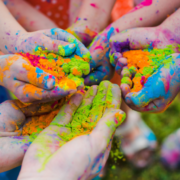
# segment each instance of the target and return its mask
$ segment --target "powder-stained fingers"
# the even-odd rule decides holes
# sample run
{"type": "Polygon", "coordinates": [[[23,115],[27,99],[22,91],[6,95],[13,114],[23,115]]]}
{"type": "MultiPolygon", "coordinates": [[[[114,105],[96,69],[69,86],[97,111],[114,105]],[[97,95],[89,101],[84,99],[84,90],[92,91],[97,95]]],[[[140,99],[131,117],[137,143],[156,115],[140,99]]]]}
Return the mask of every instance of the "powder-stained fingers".
{"type": "MultiPolygon", "coordinates": [[[[106,97],[107,97],[108,87],[112,85],[109,81],[102,81],[99,86],[98,89],[97,95],[95,97],[93,101],[92,107],[90,111],[89,118],[90,122],[95,122],[99,120],[102,116],[104,112],[106,107],[107,101],[106,97]]],[[[112,97],[112,93],[110,93],[111,98],[112,97]]]]}
{"type": "Polygon", "coordinates": [[[29,162],[34,163],[34,167],[33,168],[40,170],[42,167],[43,169],[46,164],[46,160],[50,159],[50,156],[56,151],[60,148],[60,146],[64,144],[63,135],[65,136],[71,132],[65,125],[71,122],[72,116],[73,114],[79,106],[83,98],[82,94],[76,93],[78,94],[73,95],[67,103],[62,107],[57,115],[48,127],[43,130],[33,142],[33,143],[28,151],[26,158],[25,156],[24,162],[29,163],[29,162]],[[39,155],[43,153],[43,156],[39,155]],[[39,158],[34,158],[37,157],[39,158]]]}
{"type": "Polygon", "coordinates": [[[114,69],[109,63],[105,62],[103,63],[107,63],[102,66],[98,66],[97,68],[93,69],[92,68],[92,64],[91,67],[91,71],[85,78],[85,84],[88,85],[96,85],[94,84],[98,85],[101,81],[108,79],[106,80],[110,80],[112,78],[114,71],[114,69]],[[106,65],[107,64],[107,67],[106,65]]]}
{"type": "Polygon", "coordinates": [[[71,97],[68,101],[60,110],[57,115],[51,123],[51,125],[65,125],[69,123],[70,123],[71,119],[72,119],[72,115],[73,115],[80,105],[83,99],[83,95],[79,93],[77,93],[71,97]]]}
{"type": "Polygon", "coordinates": [[[92,137],[93,146],[96,150],[97,153],[101,153],[106,150],[106,148],[109,143],[111,139],[113,134],[118,126],[124,121],[125,117],[126,117],[124,112],[120,110],[116,109],[112,109],[108,111],[107,111],[99,121],[97,124],[97,125],[91,133],[90,136],[91,139],[92,137]]]}
{"type": "Polygon", "coordinates": [[[119,86],[115,84],[111,84],[111,86],[110,84],[107,91],[106,102],[106,108],[105,112],[109,110],[110,109],[119,109],[121,104],[121,91],[119,86]],[[109,93],[109,97],[108,95],[109,93]],[[111,92],[108,92],[109,91],[111,92]]]}
{"type": "Polygon", "coordinates": [[[48,102],[55,101],[60,99],[70,94],[73,94],[77,91],[73,89],[72,90],[68,90],[66,91],[58,87],[56,87],[53,89],[49,91],[41,89],[30,84],[27,84],[19,81],[19,86],[17,87],[12,91],[21,102],[25,103],[29,103],[34,102],[32,103],[37,103],[44,102],[42,103],[48,102]]]}
{"type": "Polygon", "coordinates": [[[91,57],[90,53],[84,45],[71,34],[64,30],[58,28],[54,28],[49,31],[51,32],[47,32],[47,35],[53,39],[55,39],[71,43],[75,44],[76,46],[75,54],[79,56],[88,61],[92,58],[91,57]]]}
{"type": "Polygon", "coordinates": [[[33,67],[33,66],[29,64],[24,60],[21,63],[21,60],[20,61],[16,61],[18,62],[13,66],[13,70],[16,71],[15,77],[17,80],[29,83],[40,88],[48,90],[52,89],[55,85],[55,77],[46,72],[41,69],[37,67],[33,67]],[[22,64],[21,66],[20,63],[22,64]]]}
{"type": "Polygon", "coordinates": [[[120,87],[122,94],[123,99],[125,99],[126,96],[129,92],[130,94],[130,86],[127,84],[121,84],[120,87]]]}
{"type": "Polygon", "coordinates": [[[115,70],[117,73],[117,74],[121,75],[121,72],[126,65],[127,67],[127,59],[123,57],[121,58],[119,58],[116,64],[115,70]]]}
{"type": "Polygon", "coordinates": [[[3,134],[6,135],[6,133],[5,132],[14,134],[15,136],[14,132],[15,130],[19,130],[19,129],[23,124],[25,121],[25,116],[22,112],[18,107],[15,102],[16,101],[9,100],[4,102],[3,102],[0,107],[0,132],[2,132],[0,136],[3,134]]]}

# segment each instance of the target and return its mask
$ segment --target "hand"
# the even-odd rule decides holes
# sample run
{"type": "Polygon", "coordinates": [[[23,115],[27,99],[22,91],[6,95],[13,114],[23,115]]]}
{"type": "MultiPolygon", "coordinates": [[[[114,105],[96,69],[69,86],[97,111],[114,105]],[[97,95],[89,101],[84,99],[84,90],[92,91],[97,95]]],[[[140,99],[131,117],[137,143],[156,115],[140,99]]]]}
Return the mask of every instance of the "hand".
{"type": "Polygon", "coordinates": [[[89,27],[89,22],[85,20],[83,21],[84,20],[79,21],[77,20],[74,24],[67,29],[67,33],[68,32],[81,41],[86,47],[89,46],[89,45],[95,37],[97,34],[97,32],[93,31],[87,27],[89,27]]]}
{"type": "Polygon", "coordinates": [[[34,102],[46,102],[60,99],[65,96],[66,96],[71,93],[75,93],[77,91],[73,89],[68,89],[66,90],[62,89],[57,86],[55,86],[55,79],[56,78],[51,75],[36,67],[34,67],[30,64],[28,64],[26,60],[22,56],[18,55],[3,55],[5,56],[0,56],[0,73],[1,71],[0,78],[0,85],[4,86],[5,87],[12,92],[13,92],[18,99],[25,103],[34,102]],[[28,68],[25,67],[27,66],[28,68]]]}
{"type": "Polygon", "coordinates": [[[78,179],[91,179],[97,175],[101,171],[105,164],[108,157],[111,146],[112,138],[117,126],[119,126],[125,117],[125,114],[119,109],[121,96],[119,87],[108,82],[102,82],[99,87],[95,86],[90,87],[83,100],[82,94],[75,94],[61,109],[58,114],[49,127],[46,128],[37,138],[29,148],[23,161],[21,172],[17,180],[32,179],[34,180],[39,179],[50,179],[54,180],[59,179],[67,179],[71,180],[78,179]],[[72,139],[71,141],[67,142],[66,138],[73,132],[69,125],[71,121],[82,112],[83,114],[87,113],[88,107],[91,107],[89,114],[92,123],[98,121],[97,117],[100,117],[96,127],[91,132],[72,139]],[[99,106],[95,108],[97,101],[98,100],[99,106]],[[100,99],[96,98],[99,96],[103,97],[100,99]],[[117,119],[118,116],[122,118],[117,119]]]}
{"type": "Polygon", "coordinates": [[[53,28],[55,29],[44,30],[33,32],[28,33],[24,32],[23,33],[19,32],[16,33],[15,42],[12,46],[6,46],[6,49],[8,53],[17,53],[21,52],[28,53],[26,52],[32,53],[38,47],[46,48],[50,51],[53,51],[54,53],[58,53],[62,56],[69,56],[73,54],[74,53],[79,56],[85,59],[90,60],[90,54],[88,50],[86,49],[84,45],[73,36],[67,32],[63,30],[58,28],[53,28]]]}
{"type": "Polygon", "coordinates": [[[110,52],[109,44],[109,40],[112,35],[115,34],[115,31],[113,27],[109,27],[96,37],[90,46],[89,50],[92,56],[92,60],[90,62],[91,71],[89,75],[86,77],[85,78],[85,84],[89,85],[98,84],[103,80],[109,80],[113,77],[114,71],[114,69],[112,65],[110,64],[109,59],[109,50],[110,52]]]}
{"type": "Polygon", "coordinates": [[[173,45],[172,48],[173,46],[175,52],[180,52],[178,46],[178,39],[175,34],[174,34],[167,29],[168,27],[162,24],[161,26],[150,28],[138,28],[127,30],[118,34],[114,36],[110,39],[110,45],[111,49],[110,54],[110,60],[111,64],[115,67],[116,72],[120,75],[123,68],[123,67],[127,65],[125,58],[123,58],[122,53],[122,52],[130,50],[140,49],[144,49],[149,47],[150,46],[160,49],[166,48],[167,45],[173,45]]]}
{"type": "MultiPolygon", "coordinates": [[[[127,84],[122,84],[121,86],[123,97],[124,98],[126,103],[133,109],[142,112],[161,112],[167,109],[167,108],[171,103],[178,93],[180,89],[180,80],[179,76],[180,70],[180,54],[172,54],[172,62],[168,63],[169,64],[164,64],[155,72],[148,78],[143,87],[139,92],[130,92],[130,86],[127,84]]],[[[132,77],[130,73],[129,78],[131,78],[132,77]]]]}
{"type": "Polygon", "coordinates": [[[26,106],[23,104],[18,100],[12,100],[10,101],[6,101],[0,105],[0,160],[1,158],[0,165],[0,172],[3,172],[9,170],[18,166],[21,165],[24,156],[28,148],[34,139],[34,136],[20,136],[23,131],[22,130],[26,125],[28,122],[36,120],[37,122],[40,118],[44,118],[44,123],[47,117],[48,119],[51,114],[53,119],[53,113],[59,109],[60,105],[58,104],[54,107],[54,102],[43,104],[34,104],[26,106]]]}

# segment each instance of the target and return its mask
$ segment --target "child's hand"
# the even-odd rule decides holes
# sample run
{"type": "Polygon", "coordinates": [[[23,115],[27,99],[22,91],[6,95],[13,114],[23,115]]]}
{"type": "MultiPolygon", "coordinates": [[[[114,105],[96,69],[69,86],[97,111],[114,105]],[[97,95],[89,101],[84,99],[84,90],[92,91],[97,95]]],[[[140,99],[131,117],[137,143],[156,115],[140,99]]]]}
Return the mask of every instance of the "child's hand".
{"type": "Polygon", "coordinates": [[[30,64],[27,63],[27,62],[22,56],[18,55],[3,55],[5,56],[0,56],[0,84],[9,90],[20,100],[25,103],[34,102],[46,102],[60,99],[65,96],[66,96],[71,93],[75,93],[76,91],[77,90],[67,89],[69,90],[64,90],[56,86],[55,85],[55,77],[51,75],[36,67],[34,67],[30,64]]]}
{"type": "Polygon", "coordinates": [[[89,75],[86,77],[85,78],[85,84],[89,85],[98,84],[103,80],[108,79],[106,80],[110,80],[112,77],[114,73],[114,69],[109,60],[109,50],[110,52],[109,44],[109,40],[111,36],[115,33],[114,30],[114,28],[110,27],[108,27],[108,28],[96,37],[90,46],[89,50],[92,56],[92,60],[90,62],[91,71],[89,75]]]}
{"type": "Polygon", "coordinates": [[[53,28],[55,29],[37,31],[28,33],[22,32],[16,33],[15,42],[12,46],[8,47],[6,45],[6,49],[8,53],[17,53],[21,52],[28,53],[26,52],[32,53],[38,47],[42,47],[42,49],[46,48],[51,51],[58,53],[62,56],[69,56],[74,53],[80,57],[90,59],[90,54],[89,52],[81,42],[77,40],[74,36],[63,30],[58,28],[53,28]]]}
{"type": "Polygon", "coordinates": [[[50,113],[52,113],[59,107],[58,105],[54,106],[53,110],[52,105],[54,105],[54,102],[43,104],[34,104],[26,106],[23,104],[18,100],[11,100],[3,102],[0,106],[0,157],[1,161],[0,162],[0,173],[9,170],[18,166],[21,165],[24,156],[28,148],[34,139],[34,136],[15,136],[17,135],[21,135],[22,130],[25,125],[30,121],[35,118],[38,122],[38,120],[42,115],[44,119],[49,118],[50,113]]]}
{"type": "Polygon", "coordinates": [[[127,65],[125,58],[122,57],[122,52],[130,50],[140,49],[144,49],[151,45],[152,46],[159,49],[163,49],[164,48],[168,45],[173,45],[175,52],[179,52],[178,47],[178,40],[172,33],[168,33],[169,31],[163,25],[159,25],[161,26],[150,28],[138,28],[127,30],[118,34],[114,36],[110,39],[110,45],[111,49],[110,54],[110,61],[111,63],[115,68],[116,71],[120,76],[123,69],[123,67],[127,65]]]}
{"type": "MultiPolygon", "coordinates": [[[[126,84],[121,84],[122,93],[126,103],[133,109],[138,111],[145,112],[145,111],[150,112],[160,112],[165,110],[170,104],[176,96],[178,93],[180,89],[180,54],[173,54],[173,59],[171,63],[169,64],[163,64],[158,71],[148,78],[143,87],[139,92],[130,92],[130,85],[126,84]]],[[[129,76],[129,80],[130,80],[132,76],[130,73],[129,76]]]]}
{"type": "MultiPolygon", "coordinates": [[[[124,116],[124,113],[119,109],[121,96],[119,87],[116,85],[112,85],[112,89],[108,88],[110,83],[108,82],[103,82],[100,86],[104,87],[103,92],[101,87],[98,91],[96,86],[92,86],[88,91],[84,98],[84,99],[81,94],[75,94],[70,100],[70,101],[63,106],[56,117],[53,121],[50,126],[45,129],[35,140],[28,150],[25,157],[23,161],[21,172],[19,176],[18,180],[22,180],[27,179],[32,180],[40,179],[44,180],[49,178],[53,180],[59,179],[60,180],[69,179],[73,180],[82,179],[91,179],[99,174],[103,168],[107,160],[111,146],[112,138],[117,126],[119,126],[123,120],[116,118],[116,115],[124,116]],[[99,100],[103,106],[106,100],[112,103],[109,107],[105,107],[104,112],[97,111],[92,114],[90,112],[90,117],[95,117],[91,119],[92,123],[102,112],[102,116],[94,130],[86,135],[82,135],[78,137],[74,138],[68,142],[62,139],[63,133],[71,134],[71,129],[64,126],[70,123],[72,118],[73,113],[78,111],[78,107],[81,108],[85,106],[92,106],[92,102],[96,97],[99,93],[104,94],[105,92],[105,97],[99,100]],[[114,94],[111,100],[107,98],[108,91],[114,94]],[[82,100],[83,99],[83,102],[81,105],[82,100]]],[[[66,137],[66,134],[63,136],[66,137]]]]}

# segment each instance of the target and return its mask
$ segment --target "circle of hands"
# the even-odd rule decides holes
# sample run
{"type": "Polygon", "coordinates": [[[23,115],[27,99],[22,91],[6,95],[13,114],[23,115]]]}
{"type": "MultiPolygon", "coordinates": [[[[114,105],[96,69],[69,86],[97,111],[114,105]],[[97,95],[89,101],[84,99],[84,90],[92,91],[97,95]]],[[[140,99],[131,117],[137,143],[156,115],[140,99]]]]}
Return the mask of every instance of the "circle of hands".
{"type": "MultiPolygon", "coordinates": [[[[115,113],[124,114],[120,109],[121,99],[121,92],[118,86],[114,85],[107,81],[103,81],[99,86],[91,86],[84,96],[79,93],[74,94],[60,109],[57,105],[52,111],[58,111],[57,115],[49,126],[42,131],[32,143],[30,136],[16,136],[21,134],[23,127],[27,122],[31,121],[33,117],[40,118],[43,114],[45,118],[52,112],[51,103],[39,104],[33,104],[23,107],[21,102],[18,100],[7,101],[1,104],[0,109],[1,116],[0,117],[0,138],[1,147],[0,152],[2,159],[0,170],[2,172],[17,166],[22,163],[22,167],[19,175],[18,180],[29,179],[73,179],[91,179],[99,174],[106,162],[108,157],[114,132],[116,128],[120,123],[116,123],[115,113]],[[73,114],[80,108],[84,106],[92,106],[93,99],[100,93],[104,93],[104,97],[100,101],[103,105],[106,101],[107,92],[111,84],[111,93],[113,94],[112,101],[112,106],[106,107],[102,113],[102,117],[98,122],[95,128],[90,133],[74,138],[68,142],[63,139],[60,134],[64,132],[68,134],[72,132],[70,129],[65,127],[65,125],[71,122],[73,114]],[[107,88],[100,91],[102,86],[107,88]],[[110,121],[110,125],[106,124],[110,121]]],[[[96,111],[96,114],[92,113],[94,118],[98,116],[101,111],[96,111]]]]}

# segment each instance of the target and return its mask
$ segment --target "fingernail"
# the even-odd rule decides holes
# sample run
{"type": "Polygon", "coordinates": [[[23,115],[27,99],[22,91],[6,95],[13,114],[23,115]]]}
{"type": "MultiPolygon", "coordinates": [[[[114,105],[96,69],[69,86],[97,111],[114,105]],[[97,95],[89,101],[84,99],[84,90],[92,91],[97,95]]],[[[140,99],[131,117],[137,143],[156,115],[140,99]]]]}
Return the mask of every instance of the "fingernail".
{"type": "Polygon", "coordinates": [[[70,94],[74,94],[78,91],[76,90],[69,90],[68,93],[70,94]]]}
{"type": "Polygon", "coordinates": [[[46,89],[53,89],[55,85],[55,77],[53,76],[48,76],[47,83],[44,85],[48,88],[46,89]]]}
{"type": "Polygon", "coordinates": [[[122,125],[122,123],[125,119],[126,118],[126,114],[123,112],[117,112],[115,115],[115,119],[116,127],[118,127],[121,123],[122,125]]]}

